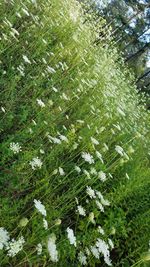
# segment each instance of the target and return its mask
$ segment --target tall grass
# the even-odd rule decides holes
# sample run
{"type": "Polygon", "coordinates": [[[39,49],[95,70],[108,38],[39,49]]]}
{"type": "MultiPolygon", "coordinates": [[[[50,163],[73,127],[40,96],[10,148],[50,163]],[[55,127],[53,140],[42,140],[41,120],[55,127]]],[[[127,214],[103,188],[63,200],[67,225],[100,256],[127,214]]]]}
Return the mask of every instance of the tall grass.
{"type": "MultiPolygon", "coordinates": [[[[145,110],[145,101],[143,96],[138,96],[134,83],[134,78],[125,66],[116,49],[112,44],[108,32],[98,45],[93,44],[99,34],[98,27],[92,19],[87,19],[82,6],[73,0],[29,0],[23,1],[19,0],[11,1],[2,0],[0,4],[1,34],[1,42],[0,46],[1,58],[0,100],[1,104],[1,175],[0,184],[1,188],[0,227],[0,266],[61,266],[69,267],[85,265],[90,266],[104,266],[111,265],[120,267],[131,266],[139,260],[139,256],[148,249],[150,225],[149,168],[149,112],[145,110]]],[[[103,21],[100,22],[99,29],[103,30],[103,21]]]]}

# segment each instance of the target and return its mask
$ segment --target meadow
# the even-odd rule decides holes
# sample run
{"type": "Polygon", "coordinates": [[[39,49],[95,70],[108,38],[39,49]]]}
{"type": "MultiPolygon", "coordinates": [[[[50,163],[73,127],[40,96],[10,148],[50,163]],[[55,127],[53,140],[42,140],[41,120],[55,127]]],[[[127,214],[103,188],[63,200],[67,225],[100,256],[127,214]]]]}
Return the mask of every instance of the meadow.
{"type": "Polygon", "coordinates": [[[85,14],[84,7],[74,0],[0,0],[0,7],[0,75],[0,132],[1,146],[0,187],[1,191],[0,214],[0,267],[18,266],[23,267],[78,267],[82,266],[97,267],[112,266],[116,267],[149,266],[150,262],[150,196],[149,192],[150,184],[150,133],[150,112],[146,109],[145,96],[137,92],[134,75],[129,71],[111,38],[111,29],[105,29],[103,19],[99,19],[99,24],[95,23],[94,13],[85,14]],[[99,37],[103,31],[103,38],[99,37]]]}

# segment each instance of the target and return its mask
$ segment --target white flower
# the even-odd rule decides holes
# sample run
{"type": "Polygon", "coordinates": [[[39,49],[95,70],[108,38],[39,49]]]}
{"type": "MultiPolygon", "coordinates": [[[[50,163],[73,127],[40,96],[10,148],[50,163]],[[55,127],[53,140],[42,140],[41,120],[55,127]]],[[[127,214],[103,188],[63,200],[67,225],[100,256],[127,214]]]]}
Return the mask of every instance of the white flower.
{"type": "Polygon", "coordinates": [[[97,200],[95,201],[97,206],[101,211],[102,212],[104,212],[104,209],[102,204],[97,200]]]}
{"type": "Polygon", "coordinates": [[[41,255],[42,251],[42,246],[40,242],[39,245],[38,243],[36,247],[37,253],[37,255],[41,255]]]}
{"type": "Polygon", "coordinates": [[[59,172],[62,177],[63,175],[64,177],[65,173],[63,169],[64,168],[59,167],[59,172]]]}
{"type": "Polygon", "coordinates": [[[6,230],[2,227],[0,227],[0,249],[3,249],[4,246],[7,245],[8,241],[10,237],[9,238],[9,233],[6,231],[8,230],[6,230]]]}
{"type": "Polygon", "coordinates": [[[102,227],[100,226],[98,226],[98,232],[102,234],[103,236],[105,233],[102,227]]]}
{"type": "Polygon", "coordinates": [[[4,112],[5,114],[6,111],[4,107],[1,107],[2,112],[4,112]]]}
{"type": "Polygon", "coordinates": [[[108,200],[104,199],[103,195],[98,191],[96,191],[96,193],[98,197],[101,201],[101,203],[105,206],[109,206],[110,204],[110,202],[108,200]]]}
{"type": "Polygon", "coordinates": [[[89,215],[89,221],[94,224],[95,224],[94,215],[93,211],[92,213],[91,211],[89,215]]]}
{"type": "Polygon", "coordinates": [[[98,249],[94,246],[90,246],[92,247],[90,248],[92,253],[95,258],[99,259],[99,253],[98,249]]]}
{"type": "Polygon", "coordinates": [[[108,238],[108,242],[112,250],[114,247],[114,245],[111,239],[108,238]]]}
{"type": "Polygon", "coordinates": [[[59,138],[63,141],[67,142],[68,144],[68,138],[66,136],[62,135],[60,135],[59,138]]]}
{"type": "Polygon", "coordinates": [[[93,156],[88,153],[84,152],[82,154],[82,158],[87,162],[90,164],[94,163],[94,161],[93,156]]]}
{"type": "Polygon", "coordinates": [[[11,143],[10,144],[10,148],[13,152],[15,154],[19,153],[21,150],[21,145],[20,147],[19,143],[15,143],[13,142],[11,143]]]}
{"type": "Polygon", "coordinates": [[[25,242],[24,238],[23,237],[22,235],[18,240],[15,240],[13,239],[8,243],[7,248],[8,252],[7,255],[11,257],[14,257],[17,253],[23,249],[23,245],[25,242]]]}
{"type": "Polygon", "coordinates": [[[26,63],[31,64],[31,62],[26,55],[23,55],[23,59],[25,62],[26,63]]]}
{"type": "Polygon", "coordinates": [[[81,168],[77,166],[75,166],[75,170],[79,173],[81,172],[81,168]]]}
{"type": "Polygon", "coordinates": [[[118,145],[116,145],[115,148],[116,152],[122,156],[124,156],[124,151],[122,147],[118,145]]]}
{"type": "Polygon", "coordinates": [[[58,262],[58,253],[57,248],[55,243],[56,239],[55,235],[53,234],[49,237],[48,242],[48,251],[50,255],[51,261],[54,262],[58,262]]]}
{"type": "Polygon", "coordinates": [[[84,253],[80,251],[80,253],[78,255],[78,259],[81,265],[86,265],[87,263],[87,258],[84,253]]]}
{"type": "Polygon", "coordinates": [[[44,216],[46,216],[46,211],[45,206],[40,202],[42,201],[34,199],[34,204],[37,210],[44,216]]]}
{"type": "Polygon", "coordinates": [[[80,205],[76,207],[78,208],[77,209],[80,215],[82,216],[86,216],[85,209],[80,205]]]}
{"type": "Polygon", "coordinates": [[[52,74],[55,73],[56,73],[55,69],[51,68],[53,67],[47,66],[47,71],[52,74]]]}
{"type": "Polygon", "coordinates": [[[76,248],[76,238],[72,229],[68,227],[66,231],[67,231],[68,237],[70,244],[75,246],[76,248]]]}
{"type": "Polygon", "coordinates": [[[99,145],[99,140],[98,142],[95,138],[91,137],[91,140],[94,145],[99,145]]]}
{"type": "Polygon", "coordinates": [[[110,256],[109,247],[105,241],[101,239],[97,239],[96,246],[100,254],[101,253],[103,254],[105,263],[110,266],[112,265],[111,263],[110,256]]]}
{"type": "Polygon", "coordinates": [[[48,223],[46,219],[44,217],[43,220],[43,225],[46,230],[48,229],[48,223]]]}
{"type": "Polygon", "coordinates": [[[32,161],[31,160],[29,164],[31,165],[31,166],[34,171],[37,167],[38,168],[41,169],[42,165],[42,163],[41,158],[40,160],[37,156],[36,158],[33,158],[32,161]]]}
{"type": "Polygon", "coordinates": [[[100,171],[98,174],[98,178],[103,182],[105,182],[107,180],[106,175],[103,171],[100,171]]]}
{"type": "Polygon", "coordinates": [[[95,192],[91,187],[87,186],[86,192],[90,197],[91,198],[96,198],[95,193],[95,192]]]}
{"type": "Polygon", "coordinates": [[[45,103],[40,99],[37,99],[37,103],[40,107],[44,108],[45,107],[45,103]]]}
{"type": "Polygon", "coordinates": [[[88,177],[86,178],[91,179],[90,174],[87,170],[83,170],[83,173],[88,177]]]}

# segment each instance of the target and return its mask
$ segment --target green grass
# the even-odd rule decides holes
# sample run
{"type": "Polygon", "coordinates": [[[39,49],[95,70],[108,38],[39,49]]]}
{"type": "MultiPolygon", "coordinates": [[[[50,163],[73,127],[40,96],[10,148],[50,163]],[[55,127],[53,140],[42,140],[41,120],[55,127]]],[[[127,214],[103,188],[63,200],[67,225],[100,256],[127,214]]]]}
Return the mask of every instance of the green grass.
{"type": "MultiPolygon", "coordinates": [[[[144,96],[138,95],[134,82],[134,78],[128,70],[109,37],[109,33],[105,33],[105,40],[101,40],[97,46],[93,43],[98,38],[97,26],[92,19],[87,19],[81,6],[73,0],[67,0],[35,1],[7,1],[2,0],[0,4],[1,36],[0,51],[1,57],[0,100],[2,109],[0,115],[1,147],[1,174],[0,181],[1,193],[0,216],[1,220],[0,225],[8,231],[11,239],[23,236],[25,240],[22,250],[13,257],[8,256],[8,250],[6,246],[0,250],[0,266],[58,266],[70,267],[81,266],[78,256],[81,251],[86,255],[87,266],[107,266],[102,253],[98,260],[91,254],[87,256],[87,249],[94,245],[99,237],[107,243],[109,238],[113,240],[114,248],[109,250],[113,266],[118,267],[127,267],[136,263],[142,254],[148,250],[150,226],[149,163],[149,128],[150,124],[149,113],[145,108],[144,96]],[[99,210],[94,199],[90,198],[86,191],[87,186],[102,193],[105,199],[110,200],[110,206],[104,207],[104,213],[99,210]],[[55,233],[59,261],[55,263],[50,256],[47,247],[47,239],[55,233]],[[40,200],[45,207],[47,212],[48,229],[43,229],[43,216],[36,209],[34,205],[34,199],[40,200]],[[77,246],[71,245],[67,237],[66,227],[72,228],[76,237],[77,246]],[[37,156],[42,162],[42,167],[33,170],[30,163],[37,156]],[[21,151],[15,155],[10,148],[11,142],[18,143],[21,147],[21,151]],[[90,164],[82,158],[83,151],[93,156],[94,163],[90,164]],[[77,198],[79,203],[86,211],[86,216],[81,216],[77,211],[77,198]],[[57,144],[52,141],[52,137],[61,138],[61,134],[68,139],[57,144]],[[36,247],[38,243],[42,244],[43,250],[41,255],[37,255],[36,247]],[[106,181],[102,182],[98,174],[102,170],[106,175],[106,181]],[[118,144],[124,151],[122,156],[114,149],[118,144]],[[20,222],[23,218],[28,218],[28,223],[21,227],[20,222]],[[104,235],[98,232],[98,225],[106,231],[104,235]],[[36,99],[41,99],[46,106],[39,106],[36,99]],[[98,145],[92,145],[91,136],[98,141],[98,145]],[[101,161],[96,155],[97,150],[103,156],[101,161]],[[17,30],[19,34],[12,35],[12,28],[17,30]],[[75,170],[75,166],[81,167],[80,174],[75,170]],[[64,175],[60,175],[59,170],[60,166],[64,171],[64,175]],[[24,54],[29,59],[28,64],[23,58],[24,54]],[[61,224],[56,224],[57,220],[61,220],[61,224]],[[48,66],[54,69],[48,71],[48,66]],[[94,221],[89,220],[94,215],[94,221]]],[[[102,30],[103,20],[98,27],[102,30]]]]}

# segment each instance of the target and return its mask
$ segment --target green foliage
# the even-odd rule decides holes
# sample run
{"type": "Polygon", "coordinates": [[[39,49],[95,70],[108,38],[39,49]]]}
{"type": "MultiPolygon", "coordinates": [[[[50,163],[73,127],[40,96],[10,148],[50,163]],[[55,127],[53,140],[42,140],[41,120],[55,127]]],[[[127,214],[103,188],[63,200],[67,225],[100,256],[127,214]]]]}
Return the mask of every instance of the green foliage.
{"type": "Polygon", "coordinates": [[[149,125],[149,112],[145,110],[145,98],[139,97],[133,84],[134,78],[125,66],[118,52],[109,39],[109,33],[105,32],[106,40],[102,39],[97,47],[93,42],[99,35],[92,13],[89,21],[84,13],[82,7],[73,0],[33,1],[6,1],[2,0],[0,5],[1,31],[1,42],[0,46],[1,58],[1,90],[0,94],[1,108],[0,120],[1,126],[1,152],[2,156],[0,185],[1,189],[1,205],[0,210],[1,224],[9,233],[10,239],[0,251],[0,258],[1,266],[81,266],[83,260],[91,267],[102,265],[106,267],[109,260],[109,253],[100,253],[100,246],[96,243],[101,238],[104,250],[110,249],[110,257],[114,266],[130,266],[138,260],[140,255],[148,249],[150,225],[149,189],[149,125]],[[12,239],[18,240],[22,235],[25,241],[22,248],[13,258],[9,254],[10,250],[9,245],[12,239]],[[73,230],[76,240],[71,244],[67,235],[68,227],[73,230]],[[93,255],[91,246],[99,248],[99,260],[93,255]],[[37,256],[37,246],[40,242],[43,249],[41,254],[37,256]],[[45,207],[37,208],[34,199],[39,200],[45,207]],[[43,218],[47,221],[49,227],[43,227],[43,218]],[[110,238],[114,242],[114,247],[109,243],[110,238]],[[40,210],[46,211],[46,215],[40,214],[40,210]],[[79,213],[79,207],[84,209],[79,213]]]}

